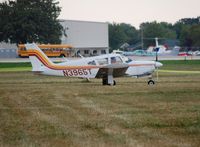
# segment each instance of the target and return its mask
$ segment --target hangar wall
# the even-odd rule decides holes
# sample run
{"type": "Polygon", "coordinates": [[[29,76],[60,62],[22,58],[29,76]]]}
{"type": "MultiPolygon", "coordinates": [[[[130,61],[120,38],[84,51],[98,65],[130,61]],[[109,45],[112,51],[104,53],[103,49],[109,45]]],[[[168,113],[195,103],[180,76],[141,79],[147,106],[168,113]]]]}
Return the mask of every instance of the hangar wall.
{"type": "Polygon", "coordinates": [[[60,20],[60,22],[62,25],[65,31],[61,39],[63,44],[68,44],[72,45],[75,49],[75,50],[80,52],[81,54],[86,56],[97,55],[108,53],[109,53],[108,28],[108,23],[100,22],[79,21],[74,20],[60,20]]]}
{"type": "MultiPolygon", "coordinates": [[[[65,30],[61,38],[62,42],[62,44],[69,44],[73,46],[74,47],[74,51],[75,53],[79,53],[84,56],[92,56],[109,53],[109,48],[108,27],[108,23],[102,22],[79,21],[77,20],[60,20],[60,22],[64,29],[65,30]]],[[[11,44],[2,42],[0,42],[0,58],[10,58],[17,57],[17,47],[15,44],[11,44]]]]}
{"type": "Polygon", "coordinates": [[[12,44],[3,42],[1,43],[0,44],[0,58],[16,58],[17,56],[17,48],[16,44],[12,44]]]}

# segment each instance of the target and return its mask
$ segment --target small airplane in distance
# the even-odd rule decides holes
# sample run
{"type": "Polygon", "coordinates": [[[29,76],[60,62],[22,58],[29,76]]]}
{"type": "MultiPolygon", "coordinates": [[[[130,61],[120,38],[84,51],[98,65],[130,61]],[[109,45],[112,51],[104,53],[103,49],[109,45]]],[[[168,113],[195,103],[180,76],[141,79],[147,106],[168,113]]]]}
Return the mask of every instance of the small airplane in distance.
{"type": "Polygon", "coordinates": [[[158,55],[162,56],[169,55],[173,55],[175,56],[179,54],[180,47],[178,46],[173,46],[175,47],[171,50],[167,50],[167,47],[163,45],[159,45],[158,40],[163,38],[159,38],[155,37],[157,38],[146,38],[149,39],[155,39],[155,48],[154,46],[150,46],[147,50],[147,53],[150,53],[154,55],[158,54],[158,55]]]}
{"type": "MultiPolygon", "coordinates": [[[[114,78],[123,76],[138,77],[149,76],[158,68],[162,66],[162,63],[153,61],[135,61],[129,60],[127,61],[123,60],[122,56],[118,54],[109,54],[92,57],[83,58],[75,60],[70,60],[60,63],[53,63],[42,51],[35,43],[30,43],[32,44],[25,44],[28,53],[32,66],[32,71],[40,74],[47,75],[57,76],[74,77],[84,78],[88,79],[93,78],[101,78],[102,80],[102,84],[105,85],[116,85],[114,78]]],[[[150,79],[148,82],[149,86],[155,84],[154,80],[150,79]]]]}

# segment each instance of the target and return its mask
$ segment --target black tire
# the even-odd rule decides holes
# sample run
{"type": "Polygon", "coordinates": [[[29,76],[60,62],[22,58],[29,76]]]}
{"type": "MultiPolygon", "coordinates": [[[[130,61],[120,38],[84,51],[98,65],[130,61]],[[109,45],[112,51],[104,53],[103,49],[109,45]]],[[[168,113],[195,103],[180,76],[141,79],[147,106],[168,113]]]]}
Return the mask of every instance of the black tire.
{"type": "Polygon", "coordinates": [[[155,81],[151,80],[149,80],[148,83],[148,85],[154,85],[155,83],[155,81]]]}
{"type": "Polygon", "coordinates": [[[113,85],[115,86],[116,85],[116,81],[114,79],[113,81],[113,85]]]}
{"type": "MultiPolygon", "coordinates": [[[[110,85],[112,84],[108,84],[108,79],[107,78],[103,78],[102,80],[102,84],[105,85],[110,85]]],[[[116,85],[116,81],[114,79],[113,82],[113,86],[116,85]]]]}
{"type": "Polygon", "coordinates": [[[105,85],[109,84],[107,83],[107,79],[105,78],[102,79],[102,84],[105,85]]]}

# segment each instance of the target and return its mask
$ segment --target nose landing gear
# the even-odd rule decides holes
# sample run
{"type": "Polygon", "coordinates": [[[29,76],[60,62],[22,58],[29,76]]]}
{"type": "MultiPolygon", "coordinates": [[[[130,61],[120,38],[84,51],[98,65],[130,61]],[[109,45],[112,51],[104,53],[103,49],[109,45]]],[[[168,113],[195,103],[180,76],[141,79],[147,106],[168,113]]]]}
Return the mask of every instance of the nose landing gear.
{"type": "Polygon", "coordinates": [[[151,79],[148,81],[148,85],[154,85],[155,83],[155,81],[151,79]]]}

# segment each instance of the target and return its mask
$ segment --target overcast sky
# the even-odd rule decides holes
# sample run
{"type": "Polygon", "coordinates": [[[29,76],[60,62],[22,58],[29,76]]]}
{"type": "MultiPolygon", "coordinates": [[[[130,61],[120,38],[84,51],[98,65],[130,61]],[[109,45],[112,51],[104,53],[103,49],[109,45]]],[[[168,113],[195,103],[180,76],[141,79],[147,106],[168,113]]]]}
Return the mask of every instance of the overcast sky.
{"type": "Polygon", "coordinates": [[[116,22],[118,23],[123,22],[131,24],[138,28],[141,22],[153,21],[155,20],[159,22],[163,21],[167,22],[174,23],[180,19],[183,18],[200,16],[200,0],[59,0],[60,4],[59,4],[62,8],[61,16],[60,14],[59,19],[82,20],[89,21],[112,22],[116,22]]]}

